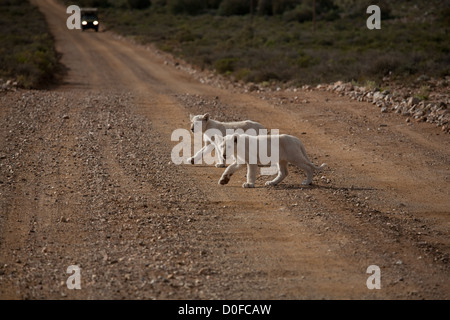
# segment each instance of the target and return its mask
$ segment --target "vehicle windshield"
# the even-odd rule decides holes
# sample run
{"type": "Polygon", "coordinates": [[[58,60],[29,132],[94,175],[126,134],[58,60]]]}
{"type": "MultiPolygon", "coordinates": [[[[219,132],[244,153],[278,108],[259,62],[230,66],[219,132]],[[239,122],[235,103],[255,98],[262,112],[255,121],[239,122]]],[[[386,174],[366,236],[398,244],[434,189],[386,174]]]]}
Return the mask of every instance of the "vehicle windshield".
{"type": "Polygon", "coordinates": [[[89,21],[93,21],[98,20],[97,16],[95,15],[83,15],[82,18],[82,20],[89,21]]]}

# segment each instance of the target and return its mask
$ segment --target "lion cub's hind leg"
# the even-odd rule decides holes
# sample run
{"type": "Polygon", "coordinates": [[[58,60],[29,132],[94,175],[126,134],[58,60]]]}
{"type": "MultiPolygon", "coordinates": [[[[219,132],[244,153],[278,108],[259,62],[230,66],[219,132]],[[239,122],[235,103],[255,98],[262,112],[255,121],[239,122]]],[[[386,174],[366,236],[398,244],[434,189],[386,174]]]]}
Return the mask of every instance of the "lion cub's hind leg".
{"type": "Polygon", "coordinates": [[[315,168],[313,164],[308,161],[306,161],[303,159],[299,159],[292,163],[303,170],[304,170],[307,176],[305,180],[302,181],[302,185],[309,185],[312,183],[314,171],[315,168]]]}
{"type": "Polygon", "coordinates": [[[264,184],[267,186],[274,186],[278,184],[280,182],[285,179],[285,178],[288,174],[288,162],[286,161],[281,161],[277,164],[278,166],[278,173],[277,177],[273,180],[272,181],[268,181],[264,184]]]}

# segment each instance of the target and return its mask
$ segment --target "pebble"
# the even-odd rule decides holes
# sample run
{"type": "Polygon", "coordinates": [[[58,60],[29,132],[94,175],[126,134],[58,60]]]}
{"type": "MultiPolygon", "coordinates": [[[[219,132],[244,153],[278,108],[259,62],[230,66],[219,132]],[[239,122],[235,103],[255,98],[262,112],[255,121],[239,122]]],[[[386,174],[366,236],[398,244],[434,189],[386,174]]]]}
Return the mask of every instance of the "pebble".
{"type": "MultiPolygon", "coordinates": [[[[369,102],[381,108],[381,113],[387,113],[390,111],[401,114],[407,117],[412,117],[418,122],[425,122],[435,124],[441,128],[443,132],[450,133],[450,116],[447,107],[450,102],[450,94],[437,92],[439,93],[430,94],[429,101],[422,101],[409,90],[407,94],[403,95],[395,92],[404,88],[394,88],[391,92],[387,91],[381,91],[377,88],[369,89],[365,87],[354,86],[350,83],[346,83],[340,81],[330,84],[320,84],[315,87],[316,90],[324,90],[339,93],[340,96],[345,95],[354,100],[369,102]]],[[[433,82],[438,81],[431,78],[427,81],[433,82]]],[[[406,122],[409,123],[411,119],[407,118],[406,122]]]]}

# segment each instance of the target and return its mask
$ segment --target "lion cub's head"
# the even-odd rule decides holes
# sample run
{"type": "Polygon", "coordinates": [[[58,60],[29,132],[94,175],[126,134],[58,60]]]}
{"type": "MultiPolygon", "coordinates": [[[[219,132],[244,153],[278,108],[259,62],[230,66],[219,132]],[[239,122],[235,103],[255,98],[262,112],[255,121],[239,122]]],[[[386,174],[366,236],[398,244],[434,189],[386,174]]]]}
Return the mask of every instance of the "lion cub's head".
{"type": "Polygon", "coordinates": [[[191,127],[191,131],[194,132],[194,129],[197,128],[201,128],[201,131],[202,133],[206,131],[206,125],[210,117],[209,113],[207,113],[203,115],[194,115],[196,116],[190,115],[191,127]]]}

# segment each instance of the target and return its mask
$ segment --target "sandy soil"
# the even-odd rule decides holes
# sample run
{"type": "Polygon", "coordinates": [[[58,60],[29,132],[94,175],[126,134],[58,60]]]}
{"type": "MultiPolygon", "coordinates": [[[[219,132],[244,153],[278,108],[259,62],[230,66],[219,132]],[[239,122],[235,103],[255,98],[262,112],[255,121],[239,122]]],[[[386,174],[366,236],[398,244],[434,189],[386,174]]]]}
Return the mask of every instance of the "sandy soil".
{"type": "Polygon", "coordinates": [[[448,299],[450,295],[449,269],[450,137],[434,126],[426,123],[407,123],[400,115],[380,112],[378,107],[327,92],[313,91],[250,93],[203,83],[182,68],[166,62],[167,57],[151,48],[135,45],[108,32],[69,31],[65,25],[65,8],[52,0],[36,1],[46,16],[67,70],[61,85],[52,90],[3,92],[0,96],[1,129],[0,178],[0,298],[5,299],[396,299],[448,299]],[[207,112],[219,120],[253,119],[266,126],[301,138],[311,159],[317,164],[327,162],[327,169],[315,177],[313,186],[303,187],[304,172],[290,166],[290,175],[277,187],[263,187],[268,176],[258,177],[256,189],[242,189],[245,171],[233,176],[228,186],[219,186],[218,181],[223,169],[205,165],[176,165],[171,162],[171,150],[178,143],[171,140],[172,130],[189,127],[189,113],[197,114],[207,112]],[[369,265],[378,265],[381,271],[381,290],[369,290],[366,285],[369,265]],[[70,264],[81,267],[81,290],[69,290],[66,285],[70,264]]]}

